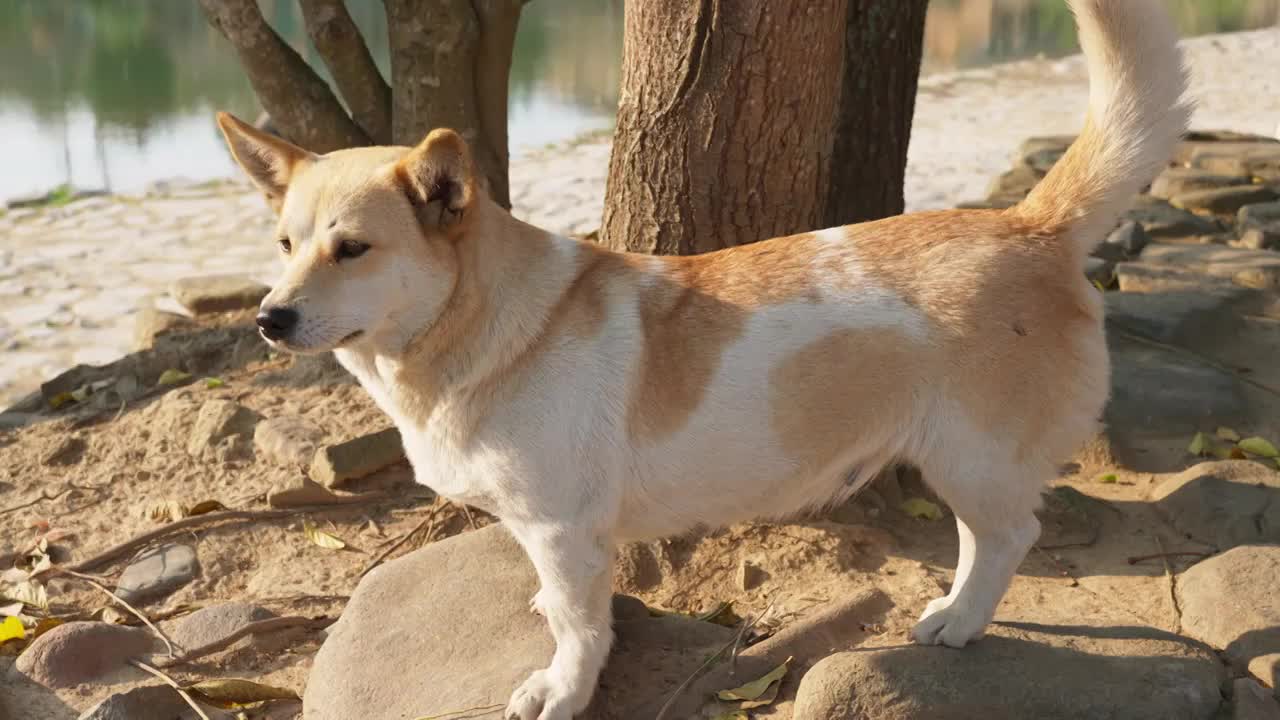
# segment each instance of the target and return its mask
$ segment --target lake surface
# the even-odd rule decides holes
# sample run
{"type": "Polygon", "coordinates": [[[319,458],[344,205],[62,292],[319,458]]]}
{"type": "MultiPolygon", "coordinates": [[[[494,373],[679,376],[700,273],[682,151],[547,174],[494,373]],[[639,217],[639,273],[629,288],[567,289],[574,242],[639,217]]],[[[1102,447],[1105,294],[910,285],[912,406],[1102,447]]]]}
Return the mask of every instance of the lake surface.
{"type": "MultiPolygon", "coordinates": [[[[0,200],[32,195],[63,184],[83,188],[135,193],[154,181],[179,177],[197,181],[228,176],[234,172],[211,120],[213,111],[225,108],[252,120],[259,107],[230,47],[205,21],[195,0],[0,0],[0,136],[3,140],[4,168],[0,173],[0,200]]],[[[525,7],[516,42],[510,90],[510,134],[512,155],[612,125],[616,103],[622,38],[623,0],[534,0],[525,7]]],[[[1039,55],[1058,56],[1076,52],[1074,24],[1062,0],[932,0],[926,29],[924,73],[980,66],[1039,55]]],[[[1280,0],[1167,0],[1184,33],[1189,35],[1274,27],[1280,22],[1280,0]]],[[[265,15],[280,34],[323,72],[323,67],[306,38],[295,0],[260,0],[265,15]]],[[[381,0],[346,0],[383,70],[387,72],[385,24],[381,0]]]]}

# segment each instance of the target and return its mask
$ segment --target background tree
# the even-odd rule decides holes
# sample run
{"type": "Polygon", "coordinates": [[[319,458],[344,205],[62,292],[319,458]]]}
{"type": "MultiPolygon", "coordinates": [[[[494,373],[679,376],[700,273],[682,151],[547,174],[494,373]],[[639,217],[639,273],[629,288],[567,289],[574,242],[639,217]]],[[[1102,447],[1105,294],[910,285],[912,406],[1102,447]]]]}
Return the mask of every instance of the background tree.
{"type": "Polygon", "coordinates": [[[768,0],[628,0],[625,17],[622,89],[608,178],[602,240],[611,247],[651,253],[697,253],[792,233],[892,215],[903,211],[902,185],[921,54],[927,0],[821,0],[781,3],[768,0]]]}
{"type": "Polygon", "coordinates": [[[342,0],[298,0],[307,32],[334,80],[346,107],[322,78],[266,22],[256,0],[198,0],[207,20],[233,45],[260,102],[281,135],[317,153],[368,144],[415,145],[432,127],[452,126],[468,139],[495,201],[509,208],[507,121],[507,88],[515,33],[524,0],[385,0],[391,67],[390,83],[383,78],[342,0]]]}

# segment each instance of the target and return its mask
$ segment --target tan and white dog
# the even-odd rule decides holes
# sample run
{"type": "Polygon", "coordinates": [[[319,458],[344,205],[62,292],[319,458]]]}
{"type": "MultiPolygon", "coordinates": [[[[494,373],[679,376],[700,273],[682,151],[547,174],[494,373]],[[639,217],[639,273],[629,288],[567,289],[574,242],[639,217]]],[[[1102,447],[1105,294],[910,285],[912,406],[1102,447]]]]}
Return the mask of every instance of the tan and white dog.
{"type": "Polygon", "coordinates": [[[260,331],[274,346],[301,353],[332,351],[398,425],[419,483],[499,516],[529,554],[542,584],[531,604],[546,616],[557,645],[554,658],[515,690],[506,713],[517,720],[565,720],[587,706],[611,645],[610,573],[615,543],[755,518],[785,516],[842,500],[891,462],[912,461],[956,514],[960,548],[953,589],[927,605],[913,634],[917,641],[959,647],[980,636],[1039,530],[1034,512],[1044,482],[1095,430],[1110,385],[1101,296],[1081,274],[1085,257],[1168,158],[1188,122],[1185,73],[1174,30],[1159,0],[1072,0],[1092,82],[1087,123],[1078,140],[1026,200],[1009,210],[928,212],[794,236],[692,257],[652,257],[616,253],[528,226],[497,206],[479,189],[466,143],[451,130],[435,130],[417,147],[358,148],[316,156],[223,114],[217,119],[236,158],[276,209],[283,275],[261,306],[260,331]]]}

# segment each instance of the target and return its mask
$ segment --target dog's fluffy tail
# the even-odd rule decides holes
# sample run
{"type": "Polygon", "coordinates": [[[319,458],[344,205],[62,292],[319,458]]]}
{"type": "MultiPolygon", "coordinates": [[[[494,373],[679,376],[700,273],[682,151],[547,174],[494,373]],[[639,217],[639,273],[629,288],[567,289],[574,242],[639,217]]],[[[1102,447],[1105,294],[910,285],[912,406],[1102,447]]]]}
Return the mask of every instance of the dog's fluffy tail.
{"type": "Polygon", "coordinates": [[[1191,106],[1185,98],[1187,76],[1175,29],[1160,0],[1068,0],[1077,18],[1080,43],[1086,60],[1090,83],[1089,112],[1080,136],[1047,175],[1012,212],[1044,231],[1068,242],[1081,261],[1103,239],[1136,194],[1167,162],[1190,120],[1191,106]]]}

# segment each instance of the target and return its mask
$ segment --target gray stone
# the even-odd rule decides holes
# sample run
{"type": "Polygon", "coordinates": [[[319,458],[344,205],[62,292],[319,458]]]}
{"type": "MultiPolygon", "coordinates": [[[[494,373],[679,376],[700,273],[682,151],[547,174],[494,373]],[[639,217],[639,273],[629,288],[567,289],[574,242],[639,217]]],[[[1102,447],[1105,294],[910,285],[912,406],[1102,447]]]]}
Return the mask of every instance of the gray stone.
{"type": "Polygon", "coordinates": [[[282,467],[299,468],[307,468],[314,458],[317,448],[324,439],[324,432],[305,419],[297,416],[282,416],[264,420],[257,424],[254,433],[254,444],[258,455],[269,462],[282,467]]]}
{"type": "Polygon", "coordinates": [[[186,446],[188,454],[194,457],[200,457],[212,451],[226,439],[235,436],[251,437],[261,417],[255,412],[229,400],[214,399],[203,402],[198,413],[186,446]]]}
{"type": "Polygon", "coordinates": [[[1194,211],[1203,211],[1221,215],[1234,215],[1243,207],[1251,204],[1272,202],[1279,197],[1276,192],[1265,186],[1259,185],[1243,185],[1237,186],[1187,191],[1173,197],[1170,202],[1174,207],[1194,211]]]}
{"type": "Polygon", "coordinates": [[[1165,169],[1153,182],[1149,194],[1158,198],[1168,199],[1186,192],[1251,184],[1251,178],[1248,174],[1222,175],[1211,173],[1199,169],[1174,167],[1165,169]]]}
{"type": "Polygon", "coordinates": [[[145,656],[156,650],[156,640],[148,629],[94,622],[70,622],[54,628],[35,639],[17,659],[15,668],[36,683],[51,688],[67,688],[94,680],[125,666],[129,659],[145,656]]]}
{"type": "MultiPolygon", "coordinates": [[[[202,608],[170,624],[166,629],[169,638],[176,645],[187,651],[217,642],[229,637],[250,623],[275,617],[275,613],[265,608],[247,603],[232,602],[202,608]]],[[[244,638],[228,647],[231,649],[246,646],[252,642],[252,638],[244,638]]]]}
{"type": "Polygon", "coordinates": [[[763,569],[761,558],[743,558],[740,562],[737,575],[738,587],[744,591],[749,591],[759,586],[769,577],[769,573],[763,569]]]}
{"type": "Polygon", "coordinates": [[[1015,156],[1015,161],[1027,164],[1027,159],[1044,151],[1057,152],[1060,156],[1075,141],[1076,135],[1058,135],[1056,136],[1036,136],[1028,138],[1021,143],[1015,156]]]}
{"type": "Polygon", "coordinates": [[[1105,288],[1111,285],[1115,278],[1114,272],[1115,264],[1113,260],[1106,259],[1094,256],[1090,256],[1085,259],[1085,275],[1090,281],[1100,285],[1105,288]]]}
{"type": "MultiPolygon", "coordinates": [[[[538,589],[538,580],[522,550],[500,524],[439,541],[375,569],[363,579],[315,658],[304,695],[305,720],[397,720],[454,712],[463,708],[505,704],[513,690],[532,672],[548,664],[554,645],[544,619],[529,612],[528,600],[538,589]]],[[[636,601],[617,598],[615,602],[615,647],[591,708],[577,719],[653,717],[634,709],[670,693],[714,652],[735,636],[732,629],[675,617],[650,618],[636,601]]]]}
{"type": "Polygon", "coordinates": [[[1180,637],[1147,627],[1088,627],[1003,623],[992,626],[986,638],[960,651],[918,646],[902,646],[837,653],[820,661],[802,677],[792,716],[798,720],[991,720],[1075,720],[1079,718],[1129,720],[1210,719],[1218,711],[1223,668],[1211,652],[1180,637]]]}
{"type": "Polygon", "coordinates": [[[403,445],[398,431],[393,427],[341,443],[324,447],[315,453],[309,473],[313,480],[327,487],[335,487],[350,480],[366,476],[404,459],[403,445]]]}
{"type": "Polygon", "coordinates": [[[1252,204],[1241,207],[1237,216],[1237,229],[1240,234],[1241,244],[1252,249],[1280,249],[1280,201],[1266,203],[1252,204]]]}
{"type": "Polygon", "coordinates": [[[150,307],[146,307],[139,311],[135,319],[132,343],[132,349],[136,351],[149,349],[153,347],[157,338],[166,334],[194,329],[196,325],[192,320],[184,316],[150,307]]]}
{"type": "Polygon", "coordinates": [[[140,603],[164,596],[191,581],[200,570],[195,550],[188,545],[172,544],[146,551],[133,560],[125,569],[118,580],[116,592],[125,602],[140,603]]]}
{"type": "Polygon", "coordinates": [[[1179,238],[1209,235],[1219,232],[1222,228],[1217,222],[1196,215],[1186,210],[1175,207],[1165,200],[1143,195],[1136,198],[1133,207],[1126,212],[1124,217],[1139,223],[1151,238],[1179,238]]]}
{"type": "Polygon", "coordinates": [[[1273,468],[1244,459],[1201,463],[1163,480],[1152,491],[1151,500],[1174,528],[1188,537],[1224,550],[1240,545],[1258,543],[1280,543],[1280,474],[1273,468]]]}
{"type": "Polygon", "coordinates": [[[1066,152],[1067,147],[1045,147],[1034,151],[1024,156],[1022,161],[1036,172],[1042,176],[1048,173],[1056,163],[1066,152]]]}
{"type": "Polygon", "coordinates": [[[1042,175],[1029,166],[1025,165],[1018,165],[992,180],[987,190],[988,198],[1000,198],[1009,197],[1020,198],[1026,195],[1038,182],[1042,175]]]}
{"type": "Polygon", "coordinates": [[[1105,245],[1117,246],[1129,257],[1137,256],[1147,245],[1151,239],[1142,225],[1133,220],[1129,220],[1124,222],[1109,234],[1105,241],[1105,245]]]}
{"type": "Polygon", "coordinates": [[[1117,264],[1115,271],[1119,289],[1123,292],[1137,293],[1199,292],[1208,287],[1229,293],[1232,289],[1230,280],[1209,276],[1193,270],[1141,262],[1125,262],[1117,264]]]}
{"type": "Polygon", "coordinates": [[[1212,245],[1170,245],[1152,244],[1143,251],[1140,258],[1143,262],[1195,271],[1219,278],[1229,279],[1243,287],[1275,287],[1280,281],[1280,255],[1274,252],[1212,245]]]}
{"type": "Polygon", "coordinates": [[[1233,683],[1232,703],[1233,707],[1232,720],[1280,720],[1280,703],[1269,689],[1263,687],[1256,680],[1249,678],[1238,678],[1233,683]]]}
{"type": "Polygon", "coordinates": [[[179,278],[171,287],[171,293],[180,304],[194,314],[200,314],[238,310],[256,307],[271,289],[267,286],[245,277],[234,275],[211,275],[211,276],[179,278]]]}
{"type": "Polygon", "coordinates": [[[1247,669],[1262,683],[1276,689],[1280,678],[1280,545],[1241,545],[1198,563],[1181,574],[1177,586],[1177,595],[1182,615],[1182,632],[1223,651],[1230,662],[1239,670],[1247,669]]]}
{"type": "Polygon", "coordinates": [[[80,715],[78,720],[175,720],[189,710],[189,706],[175,690],[167,685],[152,685],[139,687],[109,696],[80,715]]]}

